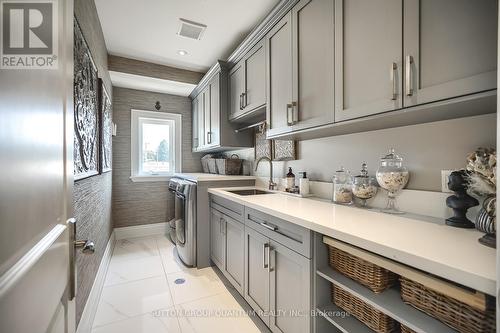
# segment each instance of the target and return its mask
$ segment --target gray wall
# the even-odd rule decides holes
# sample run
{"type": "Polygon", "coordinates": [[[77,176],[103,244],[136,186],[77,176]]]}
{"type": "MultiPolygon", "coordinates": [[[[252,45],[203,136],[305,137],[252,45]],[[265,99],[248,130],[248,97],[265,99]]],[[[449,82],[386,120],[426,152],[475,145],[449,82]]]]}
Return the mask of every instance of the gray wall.
{"type": "MultiPolygon", "coordinates": [[[[77,221],[77,239],[90,239],[95,242],[96,250],[93,255],[84,255],[77,251],[77,282],[76,315],[78,323],[93,284],[99,265],[112,230],[111,209],[111,197],[112,175],[111,172],[102,175],[98,175],[75,182],[74,189],[75,217],[77,221]]],[[[107,89],[111,94],[111,83],[107,67],[107,51],[96,8],[93,0],[75,0],[74,7],[76,17],[91,51],[95,62],[98,68],[98,74],[104,81],[107,89]]]]}
{"type": "Polygon", "coordinates": [[[131,109],[155,111],[154,105],[156,101],[160,101],[162,107],[160,112],[180,113],[182,117],[182,172],[197,172],[201,171],[200,155],[191,153],[192,142],[191,103],[189,98],[171,95],[114,87],[113,92],[114,99],[113,118],[117,126],[117,134],[113,139],[113,202],[112,206],[114,226],[119,227],[166,222],[174,216],[174,206],[173,197],[167,190],[167,182],[132,182],[129,177],[131,176],[131,109]]]}
{"type": "MultiPolygon", "coordinates": [[[[394,147],[399,154],[404,157],[404,163],[409,167],[411,174],[408,188],[418,190],[441,191],[441,170],[446,169],[464,168],[466,155],[477,147],[482,146],[496,147],[496,114],[487,115],[395,128],[298,142],[298,152],[299,160],[286,162],[274,162],[276,177],[283,177],[288,167],[292,167],[296,177],[299,171],[307,171],[311,180],[330,181],[335,171],[342,166],[357,174],[363,161],[367,161],[370,174],[374,174],[378,166],[380,157],[385,154],[390,147],[394,147]]],[[[248,167],[253,170],[253,149],[235,151],[243,158],[248,160],[248,167]]],[[[254,174],[261,176],[269,176],[269,163],[261,163],[254,174]]]]}

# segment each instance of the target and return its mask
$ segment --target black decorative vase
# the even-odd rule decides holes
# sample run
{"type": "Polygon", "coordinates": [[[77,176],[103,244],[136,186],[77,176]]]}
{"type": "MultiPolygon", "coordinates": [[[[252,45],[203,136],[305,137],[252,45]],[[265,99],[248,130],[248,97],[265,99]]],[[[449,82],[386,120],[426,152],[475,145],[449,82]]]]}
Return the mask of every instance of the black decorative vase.
{"type": "Polygon", "coordinates": [[[487,198],[486,198],[480,211],[476,219],[476,229],[480,231],[487,233],[477,241],[482,244],[492,248],[496,248],[496,212],[495,214],[496,196],[492,196],[487,198]]]}
{"type": "Polygon", "coordinates": [[[455,195],[449,196],[446,201],[447,206],[453,209],[454,216],[446,219],[446,224],[450,226],[461,228],[476,228],[475,224],[466,217],[466,214],[468,209],[479,205],[478,200],[467,194],[466,171],[462,170],[452,172],[449,177],[448,188],[456,193],[455,195]]]}

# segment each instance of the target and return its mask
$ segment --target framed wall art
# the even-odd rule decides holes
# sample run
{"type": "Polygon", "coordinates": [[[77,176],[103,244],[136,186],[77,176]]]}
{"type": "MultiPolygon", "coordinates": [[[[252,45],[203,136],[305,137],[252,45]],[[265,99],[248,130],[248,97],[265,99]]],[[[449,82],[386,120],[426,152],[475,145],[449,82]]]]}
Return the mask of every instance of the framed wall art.
{"type": "Polygon", "coordinates": [[[87,43],[86,42],[76,18],[74,22],[74,150],[73,154],[74,158],[74,179],[77,180],[99,174],[99,124],[98,101],[98,72],[87,43]]]}
{"type": "Polygon", "coordinates": [[[99,108],[100,136],[100,153],[99,157],[100,163],[100,172],[103,173],[108,172],[112,170],[112,137],[113,133],[112,112],[112,104],[109,93],[107,92],[106,88],[102,79],[99,79],[99,108]]]}

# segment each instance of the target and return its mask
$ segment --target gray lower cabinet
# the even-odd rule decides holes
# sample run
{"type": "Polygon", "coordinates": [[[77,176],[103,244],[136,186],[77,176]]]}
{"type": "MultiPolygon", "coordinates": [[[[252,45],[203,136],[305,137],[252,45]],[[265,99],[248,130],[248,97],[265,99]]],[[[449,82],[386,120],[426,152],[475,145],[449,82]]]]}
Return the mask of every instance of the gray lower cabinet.
{"type": "Polygon", "coordinates": [[[249,227],[245,228],[245,299],[272,331],[278,333],[298,333],[309,332],[311,328],[310,310],[311,306],[311,288],[312,260],[301,255],[281,244],[265,236],[249,227]]]}
{"type": "Polygon", "coordinates": [[[298,333],[309,332],[311,328],[311,320],[310,311],[312,302],[310,289],[312,284],[312,261],[293,251],[277,242],[271,241],[269,262],[270,270],[270,309],[269,326],[273,332],[286,333],[298,333]]]}
{"type": "Polygon", "coordinates": [[[284,18],[271,29],[266,38],[267,56],[267,74],[268,88],[267,119],[269,127],[268,135],[272,136],[301,130],[332,123],[334,122],[334,3],[330,0],[300,0],[284,18]]]}
{"type": "Polygon", "coordinates": [[[239,293],[243,295],[244,289],[244,243],[245,237],[244,224],[228,216],[223,216],[223,223],[225,223],[225,268],[224,273],[228,279],[239,293]]]}
{"type": "Polygon", "coordinates": [[[217,210],[212,208],[210,211],[211,212],[210,223],[210,256],[212,260],[221,271],[225,271],[225,236],[224,238],[225,226],[223,220],[223,214],[217,210]]]}
{"type": "Polygon", "coordinates": [[[497,32],[498,4],[496,0],[483,0],[479,1],[461,0],[404,0],[404,43],[405,69],[405,82],[404,105],[409,106],[427,103],[459,96],[471,94],[496,88],[497,58],[497,32]]]}

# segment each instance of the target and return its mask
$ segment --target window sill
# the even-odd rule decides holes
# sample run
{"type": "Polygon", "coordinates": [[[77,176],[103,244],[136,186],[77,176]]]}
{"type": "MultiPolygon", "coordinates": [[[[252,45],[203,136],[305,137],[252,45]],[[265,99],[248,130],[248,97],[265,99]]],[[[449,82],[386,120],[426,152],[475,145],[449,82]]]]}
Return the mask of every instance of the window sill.
{"type": "Polygon", "coordinates": [[[167,182],[174,176],[172,175],[163,175],[159,176],[132,176],[129,178],[133,181],[131,182],[167,182]]]}

